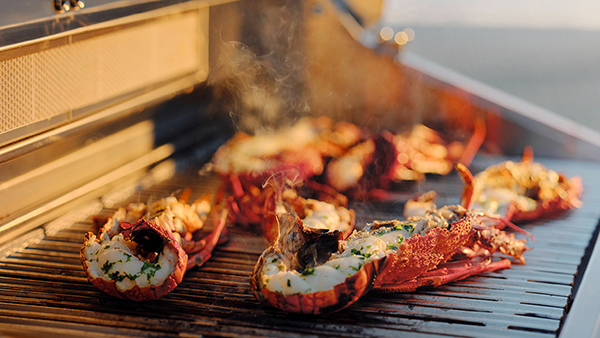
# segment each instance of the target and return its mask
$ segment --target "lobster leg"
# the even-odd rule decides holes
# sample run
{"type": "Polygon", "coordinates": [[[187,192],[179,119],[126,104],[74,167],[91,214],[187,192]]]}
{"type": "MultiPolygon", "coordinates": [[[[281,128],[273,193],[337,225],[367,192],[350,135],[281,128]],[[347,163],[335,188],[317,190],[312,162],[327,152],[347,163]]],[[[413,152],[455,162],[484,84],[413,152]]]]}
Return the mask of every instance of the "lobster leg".
{"type": "MultiPolygon", "coordinates": [[[[228,214],[227,209],[223,209],[219,218],[215,223],[215,226],[212,232],[200,242],[204,242],[205,244],[199,252],[188,256],[188,263],[186,269],[188,270],[195,266],[202,266],[205,262],[209,260],[215,247],[218,242],[225,227],[226,222],[228,214]]],[[[215,213],[215,219],[217,218],[215,213]]]]}
{"type": "Polygon", "coordinates": [[[487,132],[485,122],[481,117],[474,122],[474,132],[471,138],[466,146],[464,152],[458,162],[466,166],[469,166],[481,146],[485,140],[487,132]]]}
{"type": "Polygon", "coordinates": [[[472,174],[464,164],[458,163],[455,167],[465,183],[461,196],[461,205],[466,209],[470,209],[474,192],[474,178],[472,174]]]}
{"type": "Polygon", "coordinates": [[[388,285],[376,288],[376,290],[383,293],[410,292],[414,291],[418,288],[426,286],[430,286],[434,287],[451,282],[461,280],[470,276],[485,272],[509,268],[511,264],[510,260],[506,259],[496,262],[492,262],[490,256],[481,254],[475,257],[452,261],[440,264],[437,268],[426,273],[414,279],[394,285],[388,285]]]}

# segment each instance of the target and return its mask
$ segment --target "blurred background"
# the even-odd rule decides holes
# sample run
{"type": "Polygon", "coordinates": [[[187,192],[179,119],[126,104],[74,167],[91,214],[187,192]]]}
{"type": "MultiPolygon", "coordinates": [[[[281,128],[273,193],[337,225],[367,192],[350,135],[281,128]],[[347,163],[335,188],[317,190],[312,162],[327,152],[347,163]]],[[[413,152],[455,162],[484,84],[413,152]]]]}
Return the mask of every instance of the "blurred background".
{"type": "Polygon", "coordinates": [[[420,56],[566,117],[596,130],[600,130],[600,24],[600,2],[578,0],[574,1],[540,0],[531,1],[503,0],[484,1],[464,0],[448,1],[434,0],[409,1],[405,0],[385,0],[382,9],[382,25],[392,27],[396,32],[410,27],[414,32],[414,39],[404,46],[404,51],[420,56]]]}

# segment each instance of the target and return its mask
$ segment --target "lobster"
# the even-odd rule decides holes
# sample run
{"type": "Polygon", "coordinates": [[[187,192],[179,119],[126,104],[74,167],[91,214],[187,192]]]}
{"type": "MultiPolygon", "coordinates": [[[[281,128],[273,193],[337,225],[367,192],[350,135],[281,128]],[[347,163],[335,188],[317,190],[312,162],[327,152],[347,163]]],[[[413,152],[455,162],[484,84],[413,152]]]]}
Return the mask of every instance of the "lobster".
{"type": "Polygon", "coordinates": [[[90,232],[85,235],[84,243],[80,251],[80,259],[89,281],[101,290],[115,297],[137,301],[157,299],[169,293],[182,281],[185,271],[195,266],[200,266],[210,259],[213,250],[219,242],[223,242],[228,239],[222,236],[228,214],[228,210],[222,210],[219,217],[214,213],[214,229],[209,235],[199,240],[194,240],[194,236],[203,226],[211,207],[207,195],[191,205],[187,205],[184,200],[178,200],[173,197],[168,197],[147,205],[140,203],[132,203],[126,208],[120,208],[104,223],[97,236],[90,232]]]}
{"type": "MultiPolygon", "coordinates": [[[[296,214],[310,227],[318,229],[340,230],[345,238],[353,231],[355,220],[355,214],[353,210],[347,208],[347,198],[327,186],[308,181],[306,185],[293,187],[291,183],[287,182],[274,183],[275,180],[271,180],[272,184],[267,184],[263,189],[250,185],[244,190],[235,191],[227,199],[232,218],[239,224],[257,230],[271,243],[277,238],[278,228],[276,214],[278,205],[280,209],[282,202],[291,206],[296,214]],[[299,195],[298,190],[306,195],[317,195],[319,199],[305,198],[299,195]],[[288,188],[281,188],[284,184],[288,188]]],[[[239,181],[231,185],[242,187],[239,181]]],[[[236,176],[232,176],[232,180],[238,179],[236,176]]]]}
{"type": "MultiPolygon", "coordinates": [[[[474,177],[464,165],[457,165],[457,169],[465,184],[462,194],[461,204],[466,208],[482,212],[489,215],[500,215],[503,219],[514,222],[537,219],[542,216],[581,207],[582,203],[580,197],[583,191],[583,185],[580,177],[567,178],[564,174],[559,173],[533,161],[533,151],[527,147],[520,162],[507,161],[488,167],[474,177]]],[[[500,228],[508,223],[502,222],[500,228]]]]}
{"type": "Polygon", "coordinates": [[[496,228],[487,228],[465,209],[460,206],[446,206],[439,209],[432,208],[423,215],[412,217],[405,221],[375,221],[359,231],[355,230],[347,240],[343,240],[340,232],[310,232],[288,206],[286,213],[278,214],[280,231],[275,243],[263,253],[255,266],[251,279],[252,290],[259,301],[289,312],[317,314],[340,310],[354,302],[373,286],[378,292],[409,292],[426,285],[434,286],[467,277],[480,272],[510,267],[511,263],[507,258],[497,263],[490,260],[493,252],[501,252],[523,261],[523,253],[528,249],[525,245],[525,239],[519,240],[496,228]]]}

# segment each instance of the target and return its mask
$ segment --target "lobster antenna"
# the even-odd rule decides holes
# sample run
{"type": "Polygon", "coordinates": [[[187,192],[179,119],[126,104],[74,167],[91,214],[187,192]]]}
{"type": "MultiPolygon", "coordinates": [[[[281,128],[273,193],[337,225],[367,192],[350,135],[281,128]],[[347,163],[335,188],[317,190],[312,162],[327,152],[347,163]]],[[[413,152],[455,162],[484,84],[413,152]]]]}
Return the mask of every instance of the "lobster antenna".
{"type": "Polygon", "coordinates": [[[473,176],[466,166],[461,163],[457,163],[455,167],[462,179],[465,183],[461,196],[461,204],[466,210],[470,209],[474,192],[474,180],[473,176]]]}

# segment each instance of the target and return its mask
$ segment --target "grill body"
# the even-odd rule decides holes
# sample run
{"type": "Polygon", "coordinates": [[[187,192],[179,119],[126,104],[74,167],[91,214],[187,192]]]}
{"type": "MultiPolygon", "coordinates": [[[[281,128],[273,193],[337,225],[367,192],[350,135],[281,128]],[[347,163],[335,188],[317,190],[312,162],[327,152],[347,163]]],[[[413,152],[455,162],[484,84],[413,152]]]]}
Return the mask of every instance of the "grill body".
{"type": "MultiPolygon", "coordinates": [[[[135,1],[93,2],[80,12],[56,14],[38,11],[22,23],[0,28],[0,105],[2,122],[0,132],[0,280],[0,334],[19,337],[212,336],[310,336],[507,337],[595,336],[599,310],[589,303],[597,298],[593,285],[598,263],[596,244],[600,214],[595,205],[600,197],[597,159],[600,155],[600,135],[531,105],[406,53],[396,60],[375,53],[358,44],[338,21],[330,1],[263,0],[259,1],[135,1]],[[183,283],[159,301],[135,303],[106,296],[87,281],[78,258],[84,234],[93,230],[91,216],[107,216],[128,203],[155,200],[188,187],[194,189],[192,198],[217,191],[221,181],[203,167],[215,150],[238,130],[254,131],[288,123],[309,113],[347,119],[375,130],[406,127],[422,121],[460,133],[469,133],[478,118],[485,122],[488,132],[483,154],[472,165],[473,172],[520,154],[524,145],[532,144],[541,163],[570,176],[581,176],[584,183],[583,208],[522,226],[537,238],[525,256],[527,265],[514,264],[511,269],[483,274],[445,285],[412,293],[385,295],[371,293],[343,311],[320,317],[290,315],[259,304],[250,293],[249,274],[267,242],[249,229],[229,226],[230,241],[217,248],[209,262],[186,273],[183,283]]],[[[374,220],[400,219],[404,203],[416,193],[437,190],[440,204],[458,204],[463,183],[455,174],[400,187],[386,202],[368,203],[353,201],[358,227],[374,220]]]]}

